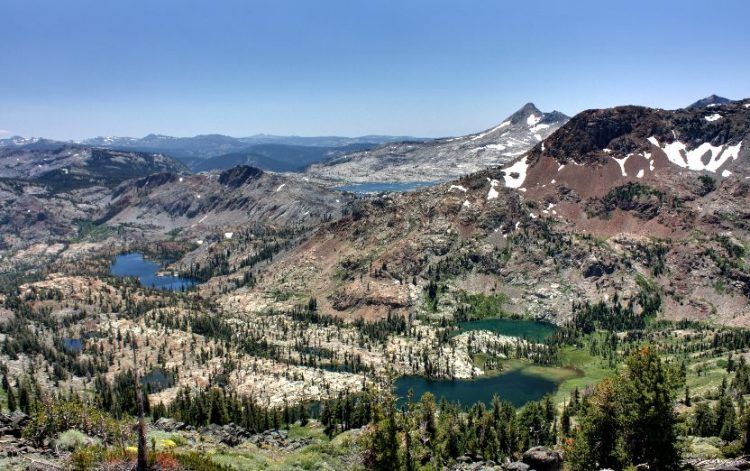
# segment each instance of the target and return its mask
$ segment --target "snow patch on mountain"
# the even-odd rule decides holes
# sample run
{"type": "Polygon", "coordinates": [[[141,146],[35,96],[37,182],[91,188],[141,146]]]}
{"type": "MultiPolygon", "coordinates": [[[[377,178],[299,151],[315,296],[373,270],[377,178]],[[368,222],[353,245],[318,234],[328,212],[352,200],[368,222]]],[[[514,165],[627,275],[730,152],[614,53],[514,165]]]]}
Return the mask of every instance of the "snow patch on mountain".
{"type": "Polygon", "coordinates": [[[622,176],[627,177],[627,174],[625,168],[625,164],[627,161],[633,154],[627,154],[627,155],[621,158],[616,158],[618,157],[612,156],[612,157],[619,165],[621,169],[622,176]]]}
{"type": "Polygon", "coordinates": [[[503,170],[505,181],[505,186],[509,188],[519,188],[524,184],[529,166],[527,157],[525,157],[503,170]]]}
{"type": "Polygon", "coordinates": [[[510,125],[510,121],[504,121],[499,125],[475,136],[470,139],[473,141],[478,140],[494,132],[510,125]]]}
{"type": "Polygon", "coordinates": [[[715,172],[731,159],[734,160],[738,157],[742,142],[732,146],[728,145],[715,146],[707,142],[703,143],[691,150],[688,150],[686,144],[678,140],[668,144],[661,146],[656,138],[652,136],[648,138],[649,142],[658,147],[665,153],[670,162],[683,168],[699,171],[706,171],[715,172]]]}
{"type": "Polygon", "coordinates": [[[533,127],[535,126],[541,121],[542,117],[532,113],[527,117],[526,122],[529,126],[533,127]]]}

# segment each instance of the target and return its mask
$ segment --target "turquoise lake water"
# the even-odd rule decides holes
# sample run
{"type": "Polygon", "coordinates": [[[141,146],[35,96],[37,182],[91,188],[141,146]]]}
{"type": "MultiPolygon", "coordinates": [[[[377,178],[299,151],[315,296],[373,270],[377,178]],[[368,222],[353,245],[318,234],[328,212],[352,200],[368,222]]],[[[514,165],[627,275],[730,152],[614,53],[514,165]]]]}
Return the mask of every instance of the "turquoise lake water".
{"type": "Polygon", "coordinates": [[[505,335],[522,338],[534,342],[542,342],[553,334],[557,329],[556,325],[523,319],[496,318],[485,319],[458,323],[459,329],[456,334],[468,331],[477,330],[486,330],[500,334],[505,335]]]}

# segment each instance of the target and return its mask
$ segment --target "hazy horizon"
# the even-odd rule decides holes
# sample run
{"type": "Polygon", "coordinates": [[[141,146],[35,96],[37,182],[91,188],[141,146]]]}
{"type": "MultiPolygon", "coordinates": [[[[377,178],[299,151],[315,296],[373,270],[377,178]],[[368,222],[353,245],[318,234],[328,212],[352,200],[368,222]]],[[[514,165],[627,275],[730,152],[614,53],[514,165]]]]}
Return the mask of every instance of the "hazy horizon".
{"type": "Polygon", "coordinates": [[[218,134],[242,137],[258,134],[309,136],[400,135],[434,137],[463,135],[491,127],[528,102],[533,102],[543,111],[558,110],[571,116],[584,109],[630,104],[675,109],[713,93],[736,100],[750,96],[750,85],[735,78],[750,75],[750,62],[740,58],[750,45],[744,22],[750,12],[750,4],[739,1],[720,1],[722,34],[713,34],[705,19],[715,17],[718,4],[701,2],[597,2],[516,4],[471,2],[416,1],[405,4],[387,1],[361,3],[338,0],[319,5],[301,1],[275,2],[229,1],[218,4],[197,1],[63,2],[8,0],[3,8],[4,26],[0,31],[0,51],[5,67],[0,79],[0,138],[15,135],[75,140],[99,136],[141,137],[151,133],[175,136],[218,134]]]}

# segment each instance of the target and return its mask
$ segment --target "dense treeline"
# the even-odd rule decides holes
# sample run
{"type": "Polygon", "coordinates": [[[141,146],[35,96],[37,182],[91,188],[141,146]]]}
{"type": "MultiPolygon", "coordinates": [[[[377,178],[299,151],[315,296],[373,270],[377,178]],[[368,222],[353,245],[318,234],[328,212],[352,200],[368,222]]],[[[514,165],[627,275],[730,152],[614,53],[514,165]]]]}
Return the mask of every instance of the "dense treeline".
{"type": "Polygon", "coordinates": [[[532,446],[554,444],[556,440],[557,414],[551,399],[530,403],[518,411],[509,403],[495,397],[489,408],[480,402],[467,410],[444,401],[436,404],[433,396],[427,392],[415,403],[410,396],[405,404],[399,409],[392,394],[385,392],[378,395],[372,404],[372,424],[364,438],[365,460],[369,469],[383,470],[404,469],[439,469],[461,456],[479,456],[497,461],[510,457],[532,446]]]}

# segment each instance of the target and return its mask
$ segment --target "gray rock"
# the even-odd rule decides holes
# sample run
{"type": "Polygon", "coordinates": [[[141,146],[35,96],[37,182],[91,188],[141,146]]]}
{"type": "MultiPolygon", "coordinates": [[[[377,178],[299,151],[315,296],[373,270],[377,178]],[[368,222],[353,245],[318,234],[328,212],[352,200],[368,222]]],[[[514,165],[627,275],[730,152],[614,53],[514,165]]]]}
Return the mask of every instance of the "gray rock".
{"type": "Polygon", "coordinates": [[[523,462],[512,462],[505,466],[506,471],[529,471],[531,467],[527,464],[523,462]]]}
{"type": "Polygon", "coordinates": [[[524,452],[522,461],[527,464],[536,471],[559,471],[562,467],[562,455],[558,452],[545,447],[538,446],[540,447],[534,447],[524,452]]]}

